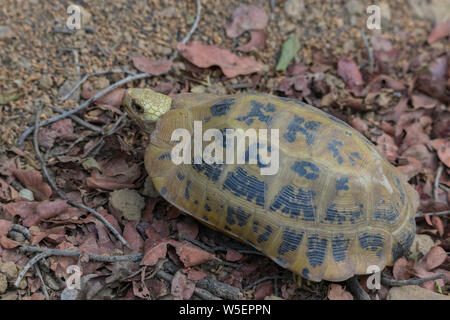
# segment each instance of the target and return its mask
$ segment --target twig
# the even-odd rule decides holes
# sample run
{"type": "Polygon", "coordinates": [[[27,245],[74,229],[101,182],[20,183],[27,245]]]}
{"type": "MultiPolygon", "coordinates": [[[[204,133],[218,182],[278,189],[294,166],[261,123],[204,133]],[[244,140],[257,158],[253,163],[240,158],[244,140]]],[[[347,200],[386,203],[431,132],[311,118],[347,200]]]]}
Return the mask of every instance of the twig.
{"type": "Polygon", "coordinates": [[[371,299],[368,293],[364,290],[359,282],[358,277],[356,276],[352,276],[354,277],[349,278],[346,282],[350,292],[354,295],[357,300],[371,300],[371,299]]]}
{"type": "Polygon", "coordinates": [[[242,298],[243,296],[242,292],[237,288],[212,278],[204,278],[196,282],[196,286],[205,289],[213,294],[225,299],[236,300],[242,298]]]}
{"type": "MultiPolygon", "coordinates": [[[[56,256],[77,257],[81,256],[82,252],[78,250],[65,250],[48,248],[32,246],[23,245],[18,249],[23,252],[45,253],[49,256],[56,256]]],[[[103,262],[108,262],[129,261],[136,262],[142,259],[143,255],[139,253],[134,254],[122,255],[113,255],[109,256],[105,255],[86,253],[87,256],[90,261],[103,262]]]]}
{"type": "MultiPolygon", "coordinates": [[[[69,117],[75,122],[95,132],[100,133],[102,132],[102,129],[99,127],[91,124],[83,120],[77,116],[75,115],[70,115],[69,117]]],[[[55,106],[52,106],[51,108],[58,112],[62,114],[66,112],[67,111],[63,109],[55,106]]]]}
{"type": "MultiPolygon", "coordinates": [[[[222,300],[222,299],[201,288],[194,287],[194,294],[201,298],[205,300],[222,300]]],[[[162,270],[158,270],[156,273],[157,276],[162,279],[170,283],[172,282],[173,276],[170,274],[162,270]]]]}
{"type": "Polygon", "coordinates": [[[125,69],[123,70],[119,69],[115,69],[113,70],[104,70],[91,73],[85,74],[82,79],[80,79],[70,91],[65,95],[61,98],[59,103],[61,103],[68,99],[73,93],[76,89],[77,89],[89,78],[93,76],[97,76],[112,73],[124,73],[132,75],[136,74],[132,71],[125,69]]]}
{"type": "Polygon", "coordinates": [[[440,279],[445,277],[445,275],[444,274],[440,274],[425,278],[414,278],[406,280],[395,280],[390,278],[383,273],[382,274],[381,279],[381,283],[386,286],[398,286],[415,285],[419,285],[429,281],[440,279]]]}
{"type": "MultiPolygon", "coordinates": [[[[182,39],[181,43],[186,44],[189,40],[190,38],[197,28],[200,20],[202,6],[201,4],[201,0],[197,0],[197,7],[196,18],[190,30],[186,36],[182,39]]],[[[174,60],[177,56],[179,52],[180,51],[176,50],[175,51],[170,58],[170,60],[174,60]]]]}
{"type": "Polygon", "coordinates": [[[39,264],[35,264],[34,267],[35,271],[39,278],[42,284],[42,290],[46,300],[50,300],[50,299],[42,274],[38,265],[39,264]]]}
{"type": "Polygon", "coordinates": [[[78,51],[74,49],[72,49],[72,53],[74,58],[74,62],[76,67],[76,73],[78,77],[80,74],[80,69],[78,55],[78,51]]]}
{"type": "Polygon", "coordinates": [[[441,175],[443,171],[443,165],[441,164],[438,169],[436,175],[434,183],[434,199],[437,203],[438,199],[439,183],[439,182],[441,175]]]}
{"type": "Polygon", "coordinates": [[[39,119],[42,107],[43,106],[39,105],[37,112],[34,128],[34,145],[35,151],[40,161],[42,170],[46,178],[52,187],[62,199],[67,200],[67,203],[75,207],[81,208],[86,210],[91,213],[105,225],[123,245],[130,249],[133,249],[129,244],[111,224],[99,213],[95,210],[84,205],[84,204],[73,201],[68,199],[64,193],[60,190],[53,179],[50,175],[47,168],[45,160],[42,155],[39,149],[38,136],[38,131],[40,126],[39,119]]]}
{"type": "Polygon", "coordinates": [[[285,278],[281,276],[267,276],[262,278],[261,278],[246,286],[243,290],[249,290],[256,286],[257,285],[263,282],[270,280],[280,280],[285,278]]]}
{"type": "MultiPolygon", "coordinates": [[[[129,82],[153,76],[147,73],[140,73],[123,79],[119,81],[100,91],[92,97],[85,101],[81,104],[76,107],[61,114],[57,116],[50,118],[39,123],[39,126],[44,126],[55,122],[65,118],[82,110],[101,97],[115,89],[129,82]]],[[[33,125],[24,132],[19,139],[18,144],[19,147],[23,145],[23,143],[27,136],[33,132],[35,128],[35,125],[33,125]]]]}
{"type": "Polygon", "coordinates": [[[373,73],[374,69],[374,59],[372,50],[368,42],[364,29],[361,29],[361,36],[363,40],[365,46],[368,52],[369,64],[370,69],[370,73],[373,73]]]}
{"type": "Polygon", "coordinates": [[[434,216],[442,216],[450,214],[450,210],[446,210],[448,211],[434,212],[428,213],[420,213],[420,212],[415,215],[415,218],[420,218],[425,217],[426,214],[428,214],[434,216]]]}
{"type": "Polygon", "coordinates": [[[18,289],[19,285],[26,273],[33,265],[49,255],[47,252],[42,252],[36,255],[31,259],[29,261],[24,267],[20,273],[14,284],[18,289]]]}

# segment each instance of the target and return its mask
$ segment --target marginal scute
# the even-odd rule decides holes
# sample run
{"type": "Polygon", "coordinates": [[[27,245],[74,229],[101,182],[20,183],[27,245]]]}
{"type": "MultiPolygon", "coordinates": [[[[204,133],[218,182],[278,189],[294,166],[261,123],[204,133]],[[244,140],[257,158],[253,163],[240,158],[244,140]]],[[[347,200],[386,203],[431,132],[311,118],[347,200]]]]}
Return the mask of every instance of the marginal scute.
{"type": "MultiPolygon", "coordinates": [[[[368,266],[377,265],[381,268],[391,264],[410,249],[415,233],[415,213],[419,203],[417,193],[404,178],[376,149],[364,136],[340,120],[300,101],[261,94],[246,94],[219,97],[209,94],[180,94],[173,99],[172,110],[163,115],[156,124],[146,156],[145,166],[156,188],[167,201],[203,223],[261,251],[279,265],[313,281],[325,280],[342,281],[356,274],[366,274],[368,266]],[[169,140],[175,129],[187,129],[193,137],[193,121],[202,121],[203,132],[213,128],[222,131],[224,156],[232,144],[225,138],[227,129],[269,129],[279,129],[279,170],[273,175],[261,175],[261,169],[268,166],[258,155],[252,156],[248,142],[244,147],[246,164],[218,164],[196,163],[175,165],[169,158],[175,142],[169,140]]],[[[256,149],[265,148],[265,143],[256,142],[256,149]]],[[[269,156],[275,151],[269,148],[269,156]]]]}

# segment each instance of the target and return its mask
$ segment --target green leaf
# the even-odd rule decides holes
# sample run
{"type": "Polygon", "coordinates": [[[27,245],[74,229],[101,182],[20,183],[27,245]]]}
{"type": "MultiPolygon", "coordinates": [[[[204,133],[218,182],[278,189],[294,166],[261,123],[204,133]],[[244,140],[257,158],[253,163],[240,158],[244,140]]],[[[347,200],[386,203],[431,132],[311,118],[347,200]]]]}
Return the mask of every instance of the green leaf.
{"type": "Polygon", "coordinates": [[[1,94],[0,95],[0,105],[5,104],[7,104],[20,98],[23,94],[22,92],[18,92],[14,90],[14,91],[5,92],[1,94]]]}
{"type": "Polygon", "coordinates": [[[292,60],[297,54],[300,48],[300,43],[297,36],[293,35],[287,40],[283,43],[281,56],[276,67],[277,72],[278,71],[284,71],[288,68],[287,67],[292,60]]]}

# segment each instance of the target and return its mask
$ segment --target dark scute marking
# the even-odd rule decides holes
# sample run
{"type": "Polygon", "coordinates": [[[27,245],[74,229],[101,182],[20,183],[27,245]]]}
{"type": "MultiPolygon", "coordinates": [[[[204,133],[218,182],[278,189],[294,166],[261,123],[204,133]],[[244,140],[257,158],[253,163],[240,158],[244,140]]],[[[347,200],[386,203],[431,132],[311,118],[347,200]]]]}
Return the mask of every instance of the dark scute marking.
{"type": "Polygon", "coordinates": [[[335,236],[332,240],[332,247],[333,257],[336,262],[340,262],[345,260],[346,256],[346,252],[348,248],[350,240],[351,239],[345,238],[344,234],[340,234],[335,236]]]}
{"type": "Polygon", "coordinates": [[[224,164],[209,164],[205,163],[202,158],[202,163],[200,164],[192,164],[192,168],[198,172],[204,174],[209,180],[213,181],[217,181],[222,173],[224,168],[224,164]]]}
{"type": "Polygon", "coordinates": [[[209,212],[211,211],[211,207],[207,204],[205,204],[204,209],[209,212]]]}
{"type": "Polygon", "coordinates": [[[227,213],[227,215],[226,220],[228,224],[233,225],[235,224],[237,219],[237,221],[238,225],[242,227],[243,226],[247,224],[249,217],[250,219],[251,214],[244,211],[240,208],[234,209],[236,208],[229,207],[227,213]]]}
{"type": "Polygon", "coordinates": [[[305,267],[306,268],[303,268],[301,273],[303,278],[308,279],[309,279],[309,269],[305,267]]]}
{"type": "MultiPolygon", "coordinates": [[[[260,168],[264,168],[269,166],[269,164],[266,164],[261,161],[261,156],[259,153],[260,147],[261,148],[266,147],[262,145],[260,146],[258,141],[256,144],[256,146],[257,166],[260,168]]],[[[249,146],[246,151],[245,154],[245,163],[249,163],[250,159],[250,146],[249,146]]],[[[269,155],[271,151],[271,147],[269,146],[267,147],[268,155],[269,155]]],[[[253,156],[252,159],[253,161],[253,156]]]]}
{"type": "Polygon", "coordinates": [[[284,259],[277,257],[275,261],[277,264],[284,268],[286,268],[287,264],[287,263],[284,259]]]}
{"type": "Polygon", "coordinates": [[[332,151],[333,155],[333,157],[337,159],[338,163],[341,164],[343,163],[343,159],[340,153],[339,148],[339,147],[343,146],[343,143],[341,141],[333,140],[328,144],[328,150],[332,151]]]}
{"type": "Polygon", "coordinates": [[[339,178],[336,182],[336,190],[349,190],[348,182],[348,178],[346,177],[341,177],[343,178],[339,178]]]}
{"type": "Polygon", "coordinates": [[[224,228],[225,230],[230,231],[231,231],[231,228],[227,225],[225,225],[224,228]]]}
{"type": "Polygon", "coordinates": [[[209,220],[207,216],[203,216],[202,219],[206,221],[208,221],[209,220]]]}
{"type": "Polygon", "coordinates": [[[297,161],[292,165],[291,169],[295,172],[301,177],[304,177],[309,180],[314,180],[318,178],[319,177],[319,173],[320,171],[318,167],[312,163],[307,161],[303,161],[299,162],[297,161]]]}
{"type": "Polygon", "coordinates": [[[278,254],[282,255],[283,254],[289,251],[294,251],[297,249],[301,242],[304,235],[304,232],[298,232],[298,233],[293,229],[286,227],[286,228],[283,232],[282,238],[282,242],[278,248],[278,254]]]}
{"type": "Polygon", "coordinates": [[[414,232],[409,231],[411,232],[403,233],[399,241],[397,241],[393,244],[392,253],[393,258],[394,262],[398,259],[408,254],[410,248],[413,243],[415,235],[415,230],[414,232]]]}
{"type": "Polygon", "coordinates": [[[235,103],[235,99],[233,98],[228,98],[226,99],[221,101],[217,103],[210,107],[210,111],[212,116],[222,116],[227,114],[230,110],[231,106],[235,103]]]}
{"type": "Polygon", "coordinates": [[[163,154],[159,156],[158,160],[162,160],[169,159],[170,161],[171,157],[171,154],[169,153],[163,153],[163,154]]]}
{"type": "Polygon", "coordinates": [[[161,190],[161,195],[165,195],[167,192],[167,188],[165,187],[164,186],[161,190]]]}
{"type": "Polygon", "coordinates": [[[358,158],[356,159],[361,160],[360,154],[357,152],[352,152],[350,156],[348,156],[348,157],[350,161],[352,166],[354,166],[356,163],[354,158],[358,158]]]}
{"type": "Polygon", "coordinates": [[[400,198],[403,205],[405,204],[405,193],[402,185],[401,184],[400,180],[397,176],[397,178],[395,178],[395,183],[400,193],[400,198]]]}
{"type": "Polygon", "coordinates": [[[359,207],[360,208],[353,211],[348,211],[348,210],[344,208],[344,209],[340,211],[336,209],[336,205],[333,203],[327,208],[326,213],[326,215],[323,221],[333,223],[341,224],[345,221],[349,221],[353,224],[359,219],[360,219],[363,212],[363,204],[359,203],[358,205],[359,207]]]}
{"type": "Polygon", "coordinates": [[[194,200],[194,204],[198,204],[198,200],[194,200]]]}
{"type": "Polygon", "coordinates": [[[185,197],[188,201],[190,199],[190,195],[189,191],[191,183],[191,182],[192,181],[188,180],[186,185],[185,192],[185,197]]]}
{"type": "Polygon", "coordinates": [[[232,192],[236,196],[241,197],[245,197],[248,201],[253,202],[253,199],[258,206],[264,207],[265,199],[265,193],[266,187],[265,182],[261,181],[257,178],[253,176],[248,175],[246,171],[242,167],[237,167],[234,172],[229,172],[225,181],[223,185],[223,189],[232,192]]]}
{"type": "Polygon", "coordinates": [[[400,215],[398,209],[391,204],[390,203],[387,207],[385,204],[385,200],[380,200],[376,202],[375,207],[375,211],[374,216],[375,220],[380,221],[384,221],[390,224],[395,223],[400,217],[400,215]]]}
{"type": "Polygon", "coordinates": [[[359,160],[363,160],[362,159],[359,153],[357,152],[352,152],[351,155],[359,160]]]}
{"type": "Polygon", "coordinates": [[[269,225],[267,225],[264,232],[258,236],[257,241],[259,243],[263,242],[268,240],[273,231],[271,226],[269,225]]]}
{"type": "Polygon", "coordinates": [[[318,234],[314,234],[309,237],[307,243],[307,252],[306,254],[308,258],[310,264],[313,268],[317,266],[321,266],[323,263],[325,256],[326,249],[327,245],[327,239],[325,238],[320,238],[318,234]]]}
{"type": "Polygon", "coordinates": [[[321,124],[320,122],[314,121],[305,122],[305,118],[294,115],[294,119],[288,124],[287,131],[283,136],[287,142],[292,142],[296,141],[296,137],[297,133],[302,134],[305,138],[308,145],[312,145],[314,142],[316,134],[321,124]]]}
{"type": "Polygon", "coordinates": [[[384,244],[383,238],[382,235],[376,234],[363,233],[359,236],[359,240],[361,247],[365,250],[375,252],[377,257],[381,258],[383,252],[384,244]]]}
{"type": "Polygon", "coordinates": [[[264,112],[269,112],[273,113],[275,110],[275,105],[269,103],[265,105],[262,103],[255,100],[251,100],[250,102],[251,104],[251,108],[250,112],[246,115],[245,116],[237,117],[236,120],[245,122],[248,125],[250,125],[257,119],[262,122],[266,122],[267,126],[271,125],[272,117],[273,116],[264,114],[264,112]]]}
{"type": "Polygon", "coordinates": [[[184,180],[185,176],[180,172],[177,173],[177,177],[180,181],[184,180]]]}
{"type": "Polygon", "coordinates": [[[290,215],[290,217],[300,217],[305,221],[315,221],[315,208],[312,203],[315,196],[315,192],[311,190],[307,191],[304,191],[300,188],[298,188],[297,195],[294,190],[294,187],[289,185],[290,186],[283,186],[279,193],[276,196],[273,202],[270,207],[270,210],[275,211],[281,208],[281,212],[290,215]]]}

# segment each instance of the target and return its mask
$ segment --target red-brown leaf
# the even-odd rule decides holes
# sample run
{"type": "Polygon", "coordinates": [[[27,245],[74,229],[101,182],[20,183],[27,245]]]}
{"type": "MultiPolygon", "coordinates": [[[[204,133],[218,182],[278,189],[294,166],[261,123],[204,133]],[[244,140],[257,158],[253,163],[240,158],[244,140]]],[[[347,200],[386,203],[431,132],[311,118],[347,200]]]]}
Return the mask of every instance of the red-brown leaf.
{"type": "Polygon", "coordinates": [[[260,48],[264,47],[264,46],[267,36],[265,31],[257,30],[253,30],[255,31],[250,31],[250,34],[251,38],[249,42],[245,44],[238,47],[237,49],[238,51],[247,52],[251,51],[254,48],[260,48]]]}
{"type": "Polygon", "coordinates": [[[171,69],[172,65],[172,61],[168,59],[157,59],[159,60],[152,59],[142,56],[132,56],[131,58],[135,67],[141,72],[148,73],[154,75],[160,75],[166,73],[171,69]]]}
{"type": "Polygon", "coordinates": [[[187,278],[181,271],[177,271],[172,280],[171,285],[171,293],[173,296],[175,300],[187,300],[191,298],[194,292],[195,287],[195,283],[187,278]]]}
{"type": "Polygon", "coordinates": [[[180,259],[183,263],[185,267],[190,267],[198,265],[211,260],[215,259],[214,255],[191,244],[187,242],[181,242],[176,245],[176,252],[180,259]]]}
{"type": "Polygon", "coordinates": [[[178,43],[178,50],[180,50],[181,55],[195,65],[202,68],[207,68],[215,65],[219,66],[226,77],[231,78],[240,75],[249,74],[262,71],[263,65],[252,57],[240,57],[232,53],[228,50],[209,45],[203,45],[198,41],[194,41],[186,44],[178,43]]]}
{"type": "Polygon", "coordinates": [[[439,159],[448,167],[450,167],[450,140],[442,138],[432,140],[431,145],[432,143],[433,148],[437,151],[439,159]]]}
{"type": "Polygon", "coordinates": [[[360,92],[361,88],[364,84],[364,82],[360,71],[358,67],[354,61],[348,58],[341,58],[338,63],[338,74],[344,81],[350,90],[356,94],[360,92]]]}
{"type": "Polygon", "coordinates": [[[66,200],[58,199],[54,201],[44,201],[36,205],[34,209],[34,214],[28,216],[24,219],[23,224],[24,226],[29,227],[37,224],[42,221],[56,216],[62,213],[69,208],[66,200]]]}
{"type": "Polygon", "coordinates": [[[255,289],[254,298],[256,300],[262,300],[267,296],[269,296],[273,294],[273,282],[271,281],[266,281],[257,285],[255,289]]]}
{"type": "Polygon", "coordinates": [[[340,285],[332,283],[331,285],[330,283],[330,288],[328,294],[328,299],[331,300],[353,300],[353,296],[340,285]]]}
{"type": "Polygon", "coordinates": [[[450,35],[450,19],[446,21],[440,22],[435,25],[429,36],[427,40],[428,43],[431,44],[441,39],[450,35]]]}
{"type": "Polygon", "coordinates": [[[251,5],[249,6],[242,6],[234,10],[233,14],[232,12],[231,22],[226,25],[226,33],[228,37],[234,38],[239,36],[246,31],[255,30],[262,30],[266,27],[268,20],[268,16],[264,10],[264,9],[251,5]]]}
{"type": "Polygon", "coordinates": [[[16,178],[29,189],[32,191],[35,199],[40,201],[49,199],[52,193],[52,189],[47,183],[43,182],[43,178],[41,173],[36,170],[30,170],[16,169],[12,172],[16,178]]]}
{"type": "Polygon", "coordinates": [[[138,223],[134,222],[131,221],[126,223],[124,228],[123,235],[123,236],[131,246],[132,247],[134,252],[141,252],[143,248],[144,245],[144,241],[137,230],[136,229],[136,224],[138,223]]]}
{"type": "Polygon", "coordinates": [[[226,259],[227,261],[234,262],[239,261],[243,256],[242,254],[234,250],[229,248],[228,250],[227,248],[226,259]]]}

